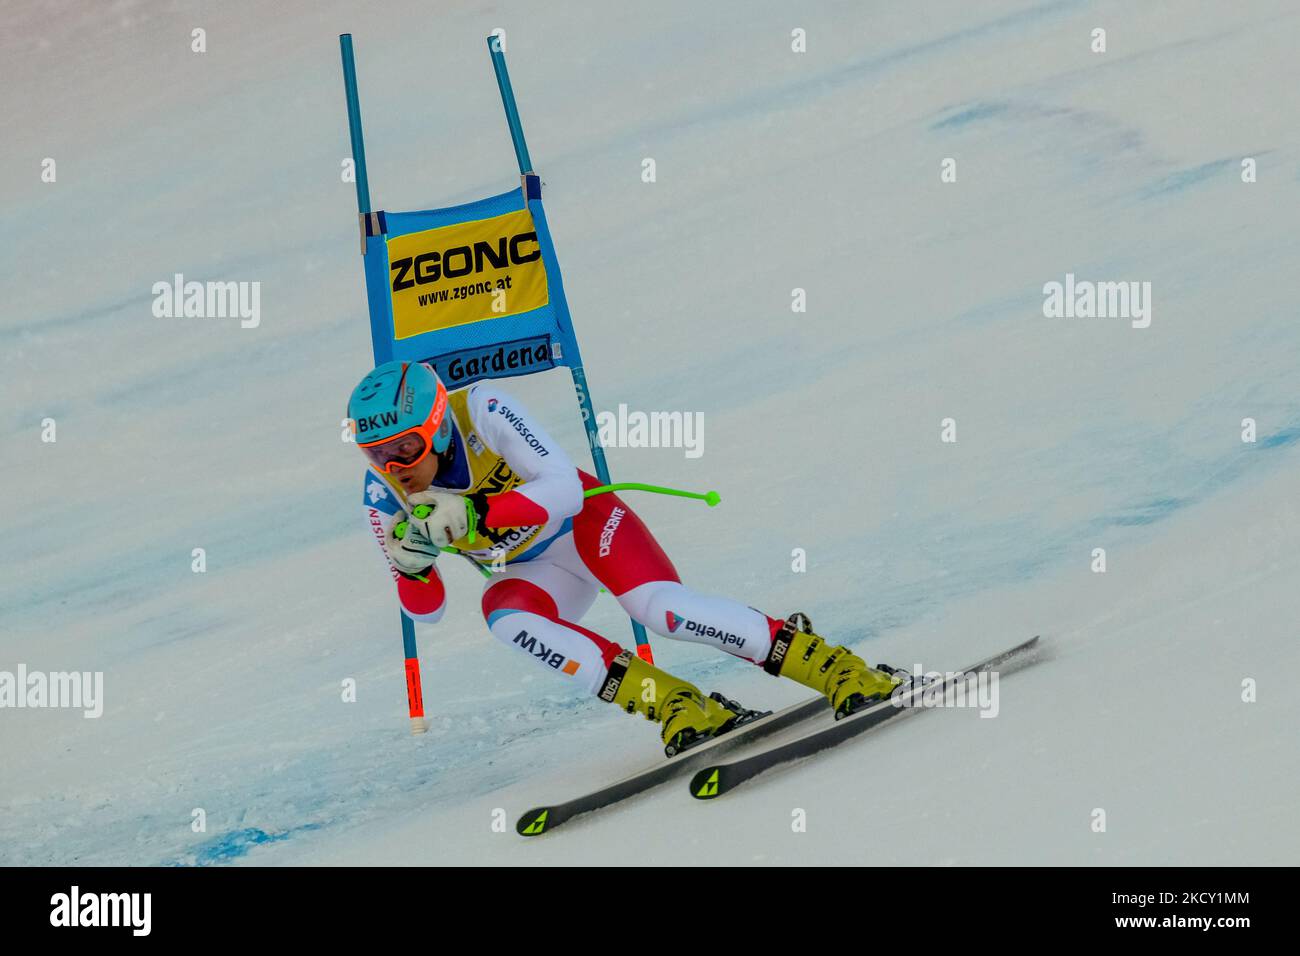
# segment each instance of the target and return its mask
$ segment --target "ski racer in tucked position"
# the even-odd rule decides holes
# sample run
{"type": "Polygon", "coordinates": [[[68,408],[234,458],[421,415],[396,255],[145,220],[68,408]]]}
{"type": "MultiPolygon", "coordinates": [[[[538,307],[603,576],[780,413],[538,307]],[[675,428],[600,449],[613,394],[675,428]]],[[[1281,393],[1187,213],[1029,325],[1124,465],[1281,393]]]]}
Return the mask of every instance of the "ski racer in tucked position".
{"type": "Polygon", "coordinates": [[[660,636],[714,647],[824,694],[837,714],[847,714],[867,702],[887,697],[904,677],[873,668],[843,646],[834,646],[814,633],[801,612],[780,620],[733,600],[701,594],[683,585],[667,555],[635,512],[611,492],[583,497],[598,481],[580,469],[516,400],[489,381],[450,393],[428,364],[393,360],[374,369],[356,387],[347,406],[358,446],[370,461],[365,483],[371,503],[391,490],[400,504],[386,523],[369,507],[367,519],[394,569],[399,600],[406,614],[416,621],[437,622],[448,600],[434,561],[444,549],[452,549],[493,570],[481,595],[482,612],[490,632],[508,647],[520,650],[604,700],[660,723],[666,753],[673,754],[752,719],[756,714],[717,693],[708,695],[579,624],[603,585],[631,618],[660,636]]]}

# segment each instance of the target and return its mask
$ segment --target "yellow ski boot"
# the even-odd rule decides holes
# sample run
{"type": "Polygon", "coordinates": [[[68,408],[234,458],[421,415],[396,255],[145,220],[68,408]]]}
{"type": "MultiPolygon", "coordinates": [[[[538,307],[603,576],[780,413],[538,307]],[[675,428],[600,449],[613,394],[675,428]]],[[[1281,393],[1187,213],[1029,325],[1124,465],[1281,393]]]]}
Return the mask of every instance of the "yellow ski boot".
{"type": "Polygon", "coordinates": [[[642,713],[647,719],[662,723],[661,736],[667,756],[671,757],[685,749],[763,715],[746,709],[717,693],[706,696],[692,684],[657,668],[625,649],[611,664],[606,681],[598,695],[601,699],[615,704],[628,713],[642,713]]]}
{"type": "Polygon", "coordinates": [[[790,616],[776,634],[770,654],[763,666],[768,673],[790,678],[798,683],[825,694],[830,702],[837,720],[847,716],[865,704],[886,698],[905,678],[869,666],[845,647],[831,645],[812,631],[810,621],[804,613],[796,612],[790,616]]]}

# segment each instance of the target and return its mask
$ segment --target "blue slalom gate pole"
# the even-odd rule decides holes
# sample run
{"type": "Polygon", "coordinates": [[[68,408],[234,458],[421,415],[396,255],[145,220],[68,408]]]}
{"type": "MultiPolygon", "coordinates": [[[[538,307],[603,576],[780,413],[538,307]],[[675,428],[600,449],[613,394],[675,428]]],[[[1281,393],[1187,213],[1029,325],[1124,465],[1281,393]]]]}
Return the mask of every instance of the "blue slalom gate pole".
{"type": "MultiPolygon", "coordinates": [[[[371,212],[370,199],[352,40],[351,34],[343,34],[339,37],[349,125],[350,139],[355,172],[358,213],[363,216],[371,212]]],[[[408,697],[408,707],[412,734],[427,731],[422,698],[422,683],[416,638],[413,622],[405,613],[399,611],[403,643],[404,663],[408,697]]],[[[392,358],[391,354],[381,354],[379,339],[372,335],[372,350],[376,366],[392,358]]]]}
{"type": "MultiPolygon", "coordinates": [[[[486,40],[497,81],[521,176],[533,173],[532,165],[499,37],[491,34],[486,40]]],[[[583,423],[597,476],[603,484],[611,483],[605,455],[599,441],[594,412],[582,364],[579,362],[569,367],[582,416],[583,423]]],[[[639,622],[631,621],[638,656],[652,664],[653,656],[645,629],[639,622]]]]}
{"type": "Polygon", "coordinates": [[[533,172],[531,161],[527,148],[518,111],[505,60],[498,36],[488,36],[487,41],[494,70],[501,94],[507,122],[512,138],[521,175],[533,172]]]}
{"type": "Polygon", "coordinates": [[[351,34],[343,34],[339,37],[346,96],[352,154],[355,168],[357,202],[359,214],[371,213],[369,190],[356,77],[352,38],[351,34]]]}

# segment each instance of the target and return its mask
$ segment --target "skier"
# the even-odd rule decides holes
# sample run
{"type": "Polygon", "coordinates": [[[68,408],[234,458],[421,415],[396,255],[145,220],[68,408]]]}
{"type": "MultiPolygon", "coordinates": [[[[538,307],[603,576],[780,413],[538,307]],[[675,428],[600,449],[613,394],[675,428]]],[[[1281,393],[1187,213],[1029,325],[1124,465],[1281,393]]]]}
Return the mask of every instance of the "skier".
{"type": "Polygon", "coordinates": [[[579,623],[603,585],[630,616],[658,635],[717,648],[824,694],[838,714],[889,695],[903,678],[871,667],[843,646],[833,646],[813,632],[806,616],[798,612],[781,621],[730,599],[702,595],[683,586],[669,558],[634,511],[613,493],[583,496],[600,482],[580,469],[515,399],[489,381],[449,393],[429,364],[392,360],[368,373],[351,395],[347,415],[355,424],[357,445],[370,461],[366,482],[385,480],[405,506],[382,531],[385,552],[396,573],[398,596],[405,613],[418,622],[437,622],[446,608],[446,593],[434,559],[448,547],[493,570],[481,596],[482,612],[491,633],[508,646],[523,651],[608,702],[662,724],[661,736],[669,755],[753,718],[757,714],[716,693],[707,696],[692,684],[667,673],[579,623]]]}

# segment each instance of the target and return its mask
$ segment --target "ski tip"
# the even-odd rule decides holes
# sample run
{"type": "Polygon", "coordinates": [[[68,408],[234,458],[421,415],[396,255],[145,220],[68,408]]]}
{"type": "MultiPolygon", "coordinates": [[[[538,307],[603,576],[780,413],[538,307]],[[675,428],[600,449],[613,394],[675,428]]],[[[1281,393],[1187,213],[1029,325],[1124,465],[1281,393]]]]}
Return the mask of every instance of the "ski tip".
{"type": "Polygon", "coordinates": [[[516,832],[522,836],[537,836],[547,831],[550,808],[544,807],[529,810],[520,817],[516,825],[516,832]]]}
{"type": "Polygon", "coordinates": [[[690,793],[695,799],[706,800],[713,799],[721,795],[723,791],[718,787],[723,768],[719,766],[706,768],[696,773],[692,778],[690,784],[690,793]]]}

